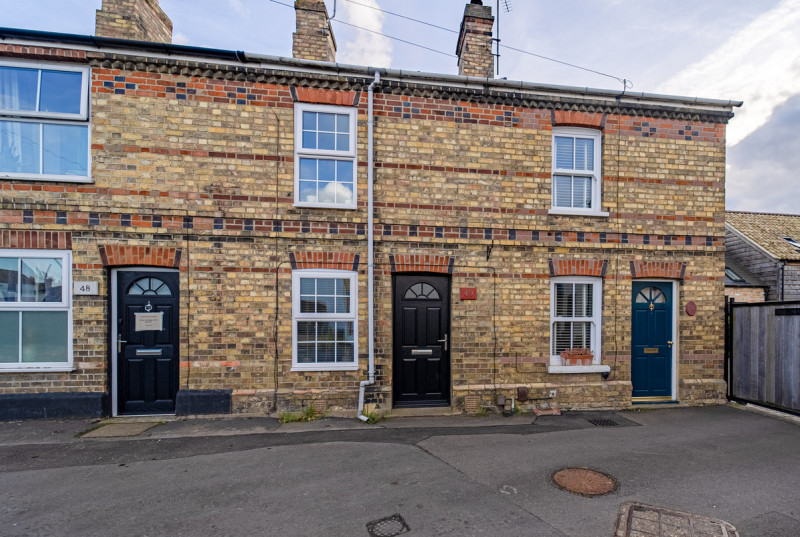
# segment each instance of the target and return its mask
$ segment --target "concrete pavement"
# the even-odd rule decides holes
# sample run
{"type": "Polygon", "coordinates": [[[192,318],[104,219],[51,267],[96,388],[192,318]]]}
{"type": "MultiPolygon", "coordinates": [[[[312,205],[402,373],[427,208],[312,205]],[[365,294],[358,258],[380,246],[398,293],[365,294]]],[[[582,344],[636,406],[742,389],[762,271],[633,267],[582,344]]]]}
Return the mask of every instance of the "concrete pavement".
{"type": "Polygon", "coordinates": [[[551,535],[598,536],[735,535],[734,526],[742,536],[800,535],[800,425],[728,407],[612,413],[566,413],[562,416],[397,418],[369,426],[351,419],[326,419],[307,423],[281,424],[274,418],[173,419],[163,423],[116,420],[79,437],[75,435],[103,424],[80,420],[0,423],[0,535],[242,535],[370,535],[370,529],[412,535],[551,535]],[[563,467],[590,467],[611,475],[619,482],[619,489],[608,495],[588,499],[556,488],[549,477],[563,467]],[[126,436],[91,436],[119,424],[126,436]],[[613,420],[617,426],[601,427],[589,421],[613,420]]]}

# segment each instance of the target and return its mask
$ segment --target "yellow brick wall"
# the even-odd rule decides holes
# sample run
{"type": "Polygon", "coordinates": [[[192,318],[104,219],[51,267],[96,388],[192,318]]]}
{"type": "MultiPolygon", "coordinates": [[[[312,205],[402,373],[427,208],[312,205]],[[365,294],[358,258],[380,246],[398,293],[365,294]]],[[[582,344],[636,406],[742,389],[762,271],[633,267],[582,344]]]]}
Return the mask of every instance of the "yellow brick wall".
{"type": "MultiPolygon", "coordinates": [[[[378,92],[376,96],[375,169],[376,271],[376,360],[378,383],[368,391],[368,403],[382,409],[391,408],[392,341],[391,254],[431,254],[452,256],[452,404],[462,406],[465,395],[478,395],[487,405],[498,394],[514,396],[518,387],[528,387],[531,398],[572,408],[623,408],[630,405],[630,340],[631,260],[685,263],[685,273],[678,285],[678,399],[693,405],[722,401],[724,222],[724,124],[607,113],[603,135],[602,209],[610,214],[603,217],[550,216],[551,109],[521,103],[500,105],[378,92]],[[547,374],[550,343],[550,259],[606,260],[603,284],[602,362],[612,368],[607,380],[599,374],[547,374]],[[477,301],[458,300],[460,287],[478,288],[477,301]],[[688,301],[697,303],[696,316],[684,313],[688,301]]],[[[366,379],[366,94],[361,93],[358,118],[358,210],[294,208],[294,136],[292,96],[289,85],[124,68],[97,60],[93,72],[92,113],[92,185],[51,184],[1,181],[0,229],[56,229],[73,234],[73,279],[100,281],[100,295],[74,299],[76,372],[45,374],[0,374],[0,393],[43,391],[107,391],[108,268],[103,266],[97,247],[110,244],[153,245],[181,249],[181,389],[233,389],[236,412],[272,411],[276,385],[278,408],[294,408],[322,400],[328,408],[354,408],[360,380],[366,379]],[[359,372],[291,372],[291,253],[297,251],[344,252],[359,254],[359,372]],[[65,212],[66,224],[53,224],[53,213],[65,212]],[[31,222],[23,222],[24,211],[31,211],[31,222]]]]}

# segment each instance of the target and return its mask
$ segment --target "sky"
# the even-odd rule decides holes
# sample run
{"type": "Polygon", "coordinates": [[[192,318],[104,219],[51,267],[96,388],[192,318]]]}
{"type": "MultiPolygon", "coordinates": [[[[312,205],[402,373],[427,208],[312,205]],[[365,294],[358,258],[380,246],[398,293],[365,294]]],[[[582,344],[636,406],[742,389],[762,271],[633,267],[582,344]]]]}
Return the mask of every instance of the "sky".
{"type": "MultiPolygon", "coordinates": [[[[800,0],[484,0],[498,16],[501,44],[498,77],[540,83],[621,90],[621,78],[633,85],[630,91],[742,101],[727,129],[727,209],[800,214],[800,204],[795,196],[800,179],[800,67],[800,0]],[[543,56],[609,75],[601,75],[538,57],[543,56]],[[527,55],[504,47],[510,47],[532,53],[527,55]]],[[[332,16],[338,62],[354,64],[457,75],[455,51],[457,35],[466,0],[324,0],[332,16]]],[[[160,5],[173,21],[173,43],[290,57],[295,20],[292,0],[160,0],[160,5]]],[[[101,8],[101,0],[0,0],[0,26],[89,35],[94,33],[95,10],[101,8]]]]}

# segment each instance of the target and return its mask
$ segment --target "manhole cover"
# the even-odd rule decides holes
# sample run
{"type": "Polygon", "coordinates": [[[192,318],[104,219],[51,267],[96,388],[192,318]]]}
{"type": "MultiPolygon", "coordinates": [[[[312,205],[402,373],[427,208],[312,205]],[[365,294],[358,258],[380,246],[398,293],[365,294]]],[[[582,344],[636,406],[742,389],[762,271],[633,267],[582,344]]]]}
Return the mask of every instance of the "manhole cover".
{"type": "Polygon", "coordinates": [[[400,514],[395,514],[394,515],[381,519],[367,523],[366,526],[371,537],[393,537],[410,531],[409,527],[400,514]]]}
{"type": "Polygon", "coordinates": [[[605,427],[615,427],[620,425],[613,420],[609,419],[588,419],[587,421],[592,424],[596,426],[605,427]]]}
{"type": "Polygon", "coordinates": [[[584,468],[565,468],[554,473],[552,477],[553,482],[561,489],[577,494],[587,496],[597,496],[607,494],[617,489],[618,484],[615,479],[608,475],[598,471],[584,468]]]}

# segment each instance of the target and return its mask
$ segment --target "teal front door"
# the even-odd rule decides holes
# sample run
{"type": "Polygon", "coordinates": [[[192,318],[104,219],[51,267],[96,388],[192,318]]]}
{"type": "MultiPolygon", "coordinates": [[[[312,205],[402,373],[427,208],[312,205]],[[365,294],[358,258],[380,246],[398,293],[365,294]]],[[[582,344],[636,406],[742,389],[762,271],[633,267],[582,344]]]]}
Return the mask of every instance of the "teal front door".
{"type": "Polygon", "coordinates": [[[672,284],[668,282],[634,282],[632,296],[632,374],[633,398],[672,399],[672,360],[673,346],[672,284]]]}

